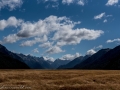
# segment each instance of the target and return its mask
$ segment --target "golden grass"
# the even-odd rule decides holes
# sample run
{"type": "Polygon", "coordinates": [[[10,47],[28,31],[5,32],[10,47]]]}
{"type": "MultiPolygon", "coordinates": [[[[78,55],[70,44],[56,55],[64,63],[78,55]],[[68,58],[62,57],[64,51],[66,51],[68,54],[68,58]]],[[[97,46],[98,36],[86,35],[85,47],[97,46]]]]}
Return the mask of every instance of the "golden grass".
{"type": "Polygon", "coordinates": [[[110,70],[75,70],[0,70],[0,90],[120,90],[120,71],[110,70]]]}

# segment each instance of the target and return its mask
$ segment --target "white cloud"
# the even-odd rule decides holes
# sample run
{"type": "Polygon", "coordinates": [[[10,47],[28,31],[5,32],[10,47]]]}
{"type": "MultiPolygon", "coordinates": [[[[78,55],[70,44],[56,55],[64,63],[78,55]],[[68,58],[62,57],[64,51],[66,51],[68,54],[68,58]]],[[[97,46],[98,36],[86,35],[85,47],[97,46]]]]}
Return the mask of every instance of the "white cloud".
{"type": "Polygon", "coordinates": [[[107,1],[106,6],[111,6],[116,4],[120,1],[118,0],[108,0],[108,3],[107,1]]]}
{"type": "Polygon", "coordinates": [[[9,43],[14,43],[22,38],[15,35],[17,34],[12,34],[8,35],[6,38],[5,36],[2,42],[2,44],[9,43]]]}
{"type": "Polygon", "coordinates": [[[75,45],[80,43],[82,39],[83,40],[94,40],[101,36],[104,32],[101,30],[88,29],[84,28],[79,28],[75,29],[76,24],[80,24],[80,21],[76,22],[72,21],[68,18],[63,16],[64,17],[60,17],[54,16],[53,15],[41,20],[41,19],[36,22],[30,22],[28,21],[26,22],[20,19],[16,19],[15,17],[11,17],[7,20],[0,21],[1,29],[2,30],[3,30],[7,27],[11,26],[15,27],[18,31],[17,33],[8,35],[9,36],[4,37],[2,42],[5,43],[14,43],[21,39],[25,41],[22,41],[21,46],[33,46],[35,44],[39,43],[41,44],[40,47],[50,48],[45,52],[52,54],[55,53],[59,53],[65,51],[61,49],[62,46],[67,45],[75,45]],[[52,46],[52,45],[54,41],[54,46],[52,46]],[[5,26],[4,24],[5,21],[5,26]],[[49,41],[51,42],[48,42],[49,41]]]}
{"type": "Polygon", "coordinates": [[[96,16],[94,16],[94,19],[100,19],[105,16],[105,12],[103,13],[102,13],[96,16]]]}
{"type": "Polygon", "coordinates": [[[83,6],[85,5],[85,1],[87,0],[62,0],[63,5],[64,4],[68,4],[69,5],[73,3],[83,6]]]}
{"type": "Polygon", "coordinates": [[[46,51],[47,54],[54,54],[64,52],[66,52],[59,47],[57,46],[53,46],[51,47],[47,50],[46,51]]]}
{"type": "MultiPolygon", "coordinates": [[[[87,1],[88,0],[61,0],[62,2],[62,4],[66,4],[69,5],[75,3],[73,4],[77,4],[83,6],[84,6],[87,1]]],[[[52,2],[56,3],[55,7],[58,7],[59,3],[59,0],[45,0],[41,2],[52,2]]],[[[39,4],[41,1],[41,0],[37,0],[39,4]]],[[[53,4],[52,6],[54,7],[53,4]]],[[[49,5],[50,5],[50,4],[49,3],[49,5]]]]}
{"type": "Polygon", "coordinates": [[[0,41],[0,44],[2,44],[2,41],[0,41]]]}
{"type": "Polygon", "coordinates": [[[100,45],[98,46],[93,48],[93,50],[97,51],[98,50],[104,47],[102,46],[104,45],[100,45]]]}
{"type": "Polygon", "coordinates": [[[100,45],[94,48],[99,49],[103,48],[103,45],[100,45]]]}
{"type": "Polygon", "coordinates": [[[52,46],[53,42],[52,43],[48,41],[44,43],[39,45],[39,47],[46,48],[48,48],[52,46]]]}
{"type": "Polygon", "coordinates": [[[0,9],[7,7],[10,9],[8,10],[13,10],[19,7],[22,7],[20,6],[24,3],[23,2],[22,0],[0,0],[0,9]]]}
{"type": "MultiPolygon", "coordinates": [[[[73,23],[73,22],[68,19],[70,18],[64,17],[50,16],[44,19],[45,20],[40,20],[37,22],[32,22],[34,23],[27,21],[29,22],[24,22],[24,21],[20,19],[16,19],[15,17],[11,17],[7,20],[1,20],[0,23],[0,27],[1,25],[0,30],[6,29],[4,28],[11,26],[15,27],[19,26],[20,28],[20,29],[16,34],[12,34],[5,37],[11,37],[11,39],[13,35],[13,39],[16,40],[16,41],[13,42],[16,42],[18,40],[25,38],[38,37],[44,37],[42,36],[47,35],[51,33],[52,32],[56,31],[61,30],[61,27],[65,28],[67,27],[71,27],[71,28],[77,23],[73,23]],[[14,37],[18,38],[20,39],[14,39],[14,37]]],[[[34,42],[33,40],[32,44],[34,42]]]]}
{"type": "Polygon", "coordinates": [[[84,28],[72,30],[73,29],[70,28],[66,29],[64,31],[64,29],[57,32],[55,34],[53,38],[53,40],[57,41],[57,46],[71,45],[75,45],[80,43],[82,39],[83,40],[93,40],[97,38],[102,34],[105,33],[101,30],[92,30],[84,28]]]}
{"type": "Polygon", "coordinates": [[[73,55],[69,54],[67,54],[61,57],[60,59],[63,60],[74,60],[76,58],[81,56],[81,54],[79,53],[77,53],[73,55]]]}
{"type": "Polygon", "coordinates": [[[103,45],[99,45],[99,46],[93,48],[87,51],[86,55],[93,55],[94,54],[99,50],[103,48],[103,45]]]}
{"type": "Polygon", "coordinates": [[[60,28],[64,26],[68,27],[66,26],[71,26],[75,24],[71,23],[73,22],[68,19],[70,18],[64,17],[50,16],[48,17],[43,20],[39,20],[38,22],[33,22],[35,23],[28,22],[22,23],[21,28],[21,30],[16,34],[20,37],[28,37],[41,36],[45,34],[46,35],[50,33],[51,32],[56,31],[62,29],[60,28]]]}
{"type": "Polygon", "coordinates": [[[107,39],[107,43],[119,42],[120,42],[120,38],[116,38],[118,39],[108,40],[107,39]]]}
{"type": "Polygon", "coordinates": [[[79,0],[78,3],[80,5],[84,6],[85,3],[84,0],[79,0]]]}
{"type": "Polygon", "coordinates": [[[106,15],[106,17],[112,17],[114,15],[106,15]]]}
{"type": "Polygon", "coordinates": [[[46,56],[42,57],[45,58],[43,59],[47,61],[48,60],[54,62],[56,60],[52,57],[44,57],[46,56]]]}
{"type": "Polygon", "coordinates": [[[44,0],[44,2],[52,1],[53,2],[57,2],[59,0],[44,0]]]}
{"type": "Polygon", "coordinates": [[[16,27],[16,29],[19,25],[20,27],[20,24],[24,21],[20,19],[16,19],[16,17],[12,16],[10,17],[6,20],[2,19],[4,20],[0,20],[0,30],[3,30],[8,27],[16,27]]]}
{"type": "Polygon", "coordinates": [[[62,0],[63,5],[64,4],[68,4],[68,5],[74,2],[74,0],[62,0]]]}
{"type": "Polygon", "coordinates": [[[32,51],[35,53],[39,53],[39,52],[38,48],[36,48],[32,51]]]}
{"type": "Polygon", "coordinates": [[[97,52],[93,49],[89,49],[91,50],[88,50],[86,54],[88,55],[92,55],[96,53],[97,52]]]}
{"type": "Polygon", "coordinates": [[[29,40],[22,42],[20,46],[32,46],[37,43],[42,43],[47,41],[48,39],[46,35],[45,34],[42,38],[38,37],[36,37],[32,40],[29,40]]]}
{"type": "Polygon", "coordinates": [[[106,19],[102,22],[106,23],[107,21],[107,19],[106,19]]]}

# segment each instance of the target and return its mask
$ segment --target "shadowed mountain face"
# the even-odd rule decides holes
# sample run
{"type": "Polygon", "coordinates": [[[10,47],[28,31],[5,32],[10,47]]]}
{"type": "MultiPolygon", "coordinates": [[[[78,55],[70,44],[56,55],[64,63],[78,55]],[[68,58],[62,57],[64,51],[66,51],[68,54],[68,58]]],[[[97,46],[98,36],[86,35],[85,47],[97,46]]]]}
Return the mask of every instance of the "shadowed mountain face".
{"type": "Polygon", "coordinates": [[[43,57],[36,57],[29,55],[27,56],[22,54],[18,54],[8,51],[4,46],[0,45],[0,69],[30,69],[28,68],[37,69],[66,69],[70,68],[79,69],[110,69],[108,70],[120,69],[120,46],[118,46],[113,49],[106,48],[108,49],[102,49],[98,51],[98,52],[91,56],[86,55],[86,56],[83,57],[83,56],[77,58],[71,61],[69,60],[65,60],[57,59],[53,62],[47,61],[45,61],[43,57]]]}
{"type": "Polygon", "coordinates": [[[50,65],[55,69],[57,69],[59,66],[64,65],[70,62],[70,60],[65,60],[57,59],[50,65]]]}
{"type": "Polygon", "coordinates": [[[89,55],[85,55],[87,56],[82,57],[84,56],[81,56],[69,62],[68,64],[59,66],[58,69],[68,69],[72,68],[79,63],[80,63],[85,60],[89,57],[91,56],[89,55]]]}
{"type": "Polygon", "coordinates": [[[21,61],[20,61],[16,58],[20,58],[19,59],[21,58],[15,55],[15,57],[12,52],[8,51],[4,46],[0,45],[0,69],[29,69],[28,65],[27,65],[21,61]],[[13,56],[14,56],[14,57],[13,58],[13,56]]]}
{"type": "MultiPolygon", "coordinates": [[[[46,61],[45,61],[43,57],[38,58],[40,57],[34,57],[29,55],[27,56],[22,54],[18,54],[8,51],[4,46],[0,45],[0,55],[1,65],[4,59],[4,62],[6,60],[10,61],[11,63],[12,61],[9,60],[16,60],[16,62],[21,62],[25,64],[27,66],[28,66],[33,69],[51,69],[52,68],[50,64],[46,61]]],[[[16,65],[18,66],[17,63],[16,65]]]]}
{"type": "Polygon", "coordinates": [[[103,49],[99,51],[95,54],[81,63],[75,66],[74,68],[79,69],[114,69],[112,70],[116,69],[120,69],[120,46],[118,46],[113,49],[103,49]]]}
{"type": "Polygon", "coordinates": [[[36,57],[30,56],[31,55],[26,56],[22,54],[17,54],[18,56],[22,58],[27,65],[33,69],[52,69],[52,66],[46,61],[45,61],[43,57],[38,58],[40,57],[36,57]]]}
{"type": "Polygon", "coordinates": [[[81,69],[86,68],[87,69],[89,65],[89,68],[93,66],[90,65],[97,61],[102,59],[100,58],[107,53],[110,49],[103,49],[94,54],[90,57],[79,64],[74,67],[77,68],[83,68],[81,69]]]}

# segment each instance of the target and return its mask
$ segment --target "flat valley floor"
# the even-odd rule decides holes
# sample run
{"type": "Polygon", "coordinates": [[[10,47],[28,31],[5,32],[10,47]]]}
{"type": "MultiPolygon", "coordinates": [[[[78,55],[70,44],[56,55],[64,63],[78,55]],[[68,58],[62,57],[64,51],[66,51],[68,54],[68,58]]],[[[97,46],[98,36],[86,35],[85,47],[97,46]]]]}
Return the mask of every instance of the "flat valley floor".
{"type": "Polygon", "coordinates": [[[0,70],[0,90],[120,90],[120,71],[118,70],[0,70]]]}

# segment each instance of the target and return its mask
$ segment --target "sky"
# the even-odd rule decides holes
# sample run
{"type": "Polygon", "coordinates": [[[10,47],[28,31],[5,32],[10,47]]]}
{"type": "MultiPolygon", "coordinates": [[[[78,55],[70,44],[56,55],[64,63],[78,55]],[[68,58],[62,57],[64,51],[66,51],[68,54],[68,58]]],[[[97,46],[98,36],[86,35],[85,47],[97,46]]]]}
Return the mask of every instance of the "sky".
{"type": "Polygon", "coordinates": [[[99,50],[103,48],[113,48],[118,45],[120,44],[120,0],[0,0],[0,44],[1,44],[7,47],[7,49],[13,52],[18,53],[22,53],[26,55],[30,54],[31,55],[39,57],[44,56],[44,57],[47,61],[48,59],[53,60],[60,58],[63,60],[73,60],[73,59],[82,55],[91,55],[95,53],[99,50]]]}

